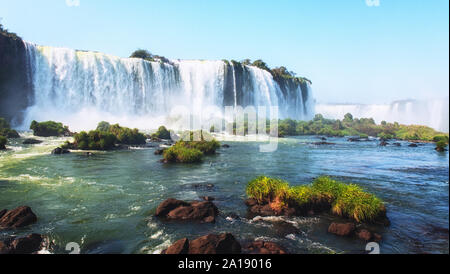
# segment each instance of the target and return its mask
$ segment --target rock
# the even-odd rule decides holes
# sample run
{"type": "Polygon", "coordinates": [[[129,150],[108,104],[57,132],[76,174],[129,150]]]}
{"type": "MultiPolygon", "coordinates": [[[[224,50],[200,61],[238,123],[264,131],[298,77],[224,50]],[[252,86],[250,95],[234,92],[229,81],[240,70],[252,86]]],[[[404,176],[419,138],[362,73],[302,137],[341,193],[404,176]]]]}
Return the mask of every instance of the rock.
{"type": "Polygon", "coordinates": [[[189,206],[189,203],[171,198],[169,198],[160,204],[157,209],[155,215],[157,217],[161,217],[165,216],[171,211],[179,207],[184,206],[189,206]]]}
{"type": "Polygon", "coordinates": [[[401,145],[401,143],[393,143],[394,146],[400,147],[401,145]]]}
{"type": "Polygon", "coordinates": [[[225,233],[220,235],[210,234],[196,239],[189,242],[189,254],[241,254],[241,246],[237,240],[236,240],[232,234],[228,233],[225,233]]]}
{"type": "Polygon", "coordinates": [[[366,229],[363,229],[361,230],[356,233],[359,238],[367,242],[369,242],[370,241],[372,237],[372,233],[366,229]]]}
{"type": "Polygon", "coordinates": [[[237,213],[233,212],[231,212],[226,215],[228,219],[229,218],[230,218],[234,220],[239,220],[240,218],[240,217],[237,213]]]}
{"type": "Polygon", "coordinates": [[[350,142],[360,142],[361,141],[360,138],[358,138],[352,137],[347,140],[350,142]]]}
{"type": "Polygon", "coordinates": [[[155,217],[162,217],[170,220],[191,221],[198,221],[206,223],[215,223],[215,218],[218,214],[218,210],[216,206],[211,202],[207,201],[203,202],[193,202],[189,203],[181,201],[174,199],[168,199],[159,205],[156,211],[155,217]]]}
{"type": "Polygon", "coordinates": [[[258,201],[256,199],[250,198],[246,200],[245,203],[246,205],[250,207],[254,206],[258,204],[258,201]]]}
{"type": "Polygon", "coordinates": [[[22,238],[15,239],[12,243],[11,245],[14,254],[32,254],[40,250],[42,246],[43,240],[42,236],[39,234],[31,234],[26,237],[22,238]]]}
{"type": "Polygon", "coordinates": [[[211,202],[215,200],[215,198],[210,196],[204,196],[200,197],[202,200],[209,201],[211,202]]]}
{"type": "Polygon", "coordinates": [[[43,237],[39,234],[31,234],[27,236],[22,238],[13,238],[13,237],[3,241],[0,241],[0,254],[33,254],[39,251],[44,245],[44,241],[43,237]]]}
{"type": "Polygon", "coordinates": [[[66,149],[63,149],[59,147],[57,148],[56,148],[50,153],[54,155],[59,155],[66,154],[70,153],[70,151],[66,149]]]}
{"type": "Polygon", "coordinates": [[[22,206],[17,208],[13,210],[7,211],[0,219],[0,228],[6,229],[23,227],[34,223],[38,220],[36,216],[32,211],[30,207],[26,206],[22,206]]]}
{"type": "Polygon", "coordinates": [[[323,141],[327,141],[327,138],[323,137],[319,138],[323,141]]]}
{"type": "Polygon", "coordinates": [[[245,254],[246,253],[253,254],[288,254],[282,247],[277,244],[272,242],[257,241],[247,245],[244,249],[245,254]]]}
{"type": "Polygon", "coordinates": [[[321,142],[315,142],[310,144],[317,145],[335,145],[335,143],[331,143],[323,141],[321,142]]]}
{"type": "Polygon", "coordinates": [[[407,146],[409,147],[418,147],[418,145],[414,143],[412,143],[407,146]]]}
{"type": "Polygon", "coordinates": [[[221,147],[226,148],[230,148],[230,145],[226,144],[225,144],[221,147]]]}
{"type": "Polygon", "coordinates": [[[379,145],[382,146],[387,146],[389,143],[383,140],[382,140],[379,145]]]}
{"type": "Polygon", "coordinates": [[[166,149],[158,149],[153,153],[156,155],[163,155],[163,154],[166,149]]]}
{"type": "Polygon", "coordinates": [[[329,226],[328,231],[328,232],[339,236],[350,236],[355,230],[355,225],[352,223],[334,223],[334,222],[329,226]]]}
{"type": "Polygon", "coordinates": [[[186,238],[179,240],[172,245],[166,250],[165,250],[164,254],[188,254],[189,250],[189,240],[186,238]]]}
{"type": "Polygon", "coordinates": [[[90,157],[95,155],[91,152],[87,152],[86,151],[85,156],[90,157]]]}
{"type": "Polygon", "coordinates": [[[435,150],[439,152],[443,152],[448,151],[444,148],[440,147],[436,147],[435,150]]]}
{"type": "Polygon", "coordinates": [[[43,141],[38,140],[34,139],[30,138],[32,139],[25,139],[23,142],[23,144],[27,145],[38,144],[42,143],[43,141]]]}
{"type": "Polygon", "coordinates": [[[0,212],[0,218],[4,215],[5,215],[8,210],[6,209],[2,210],[0,212]]]}

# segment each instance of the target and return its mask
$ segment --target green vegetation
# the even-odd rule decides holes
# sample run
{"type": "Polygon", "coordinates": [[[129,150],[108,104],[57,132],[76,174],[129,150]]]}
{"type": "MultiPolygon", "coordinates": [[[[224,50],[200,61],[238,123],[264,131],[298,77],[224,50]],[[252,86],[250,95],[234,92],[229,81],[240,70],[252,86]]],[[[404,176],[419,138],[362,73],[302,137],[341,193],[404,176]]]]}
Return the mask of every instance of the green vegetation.
{"type": "Polygon", "coordinates": [[[163,155],[165,162],[172,163],[196,163],[201,162],[204,155],[211,155],[215,154],[217,149],[220,147],[220,143],[214,139],[210,141],[203,140],[201,141],[178,141],[175,145],[164,151],[163,155]]]}
{"type": "Polygon", "coordinates": [[[249,182],[246,189],[247,196],[255,199],[260,203],[276,204],[275,207],[285,206],[288,205],[292,207],[303,208],[308,207],[319,202],[328,204],[333,214],[352,219],[358,222],[371,222],[380,217],[384,216],[386,211],[383,202],[378,198],[370,193],[364,192],[362,188],[353,184],[347,184],[325,177],[321,177],[315,180],[311,185],[290,187],[288,183],[279,179],[274,179],[262,176],[249,182]]]}
{"type": "Polygon", "coordinates": [[[5,146],[7,143],[7,138],[3,136],[0,136],[0,150],[2,150],[6,149],[6,146],[5,146]]]}
{"type": "MultiPolygon", "coordinates": [[[[114,148],[117,140],[115,136],[112,133],[96,130],[87,133],[83,131],[78,134],[74,136],[75,141],[73,146],[81,150],[109,150],[114,148]]],[[[69,147],[69,144],[64,144],[63,148],[69,147]]]]}
{"type": "Polygon", "coordinates": [[[169,140],[171,139],[171,135],[169,130],[167,130],[167,128],[163,126],[161,126],[156,133],[152,134],[151,137],[156,139],[157,138],[162,139],[169,140]]]}
{"type": "Polygon", "coordinates": [[[408,140],[413,140],[432,141],[436,142],[442,139],[448,141],[448,135],[437,131],[429,127],[414,125],[401,125],[397,123],[388,123],[384,121],[378,126],[372,118],[355,118],[350,114],[346,114],[343,120],[325,119],[321,114],[317,114],[313,120],[309,121],[296,121],[289,119],[279,121],[279,137],[290,136],[315,135],[320,135],[340,137],[349,136],[357,136],[364,138],[369,136],[378,137],[385,140],[393,139],[408,140]]]}
{"type": "Polygon", "coordinates": [[[448,146],[448,143],[446,141],[442,140],[441,140],[437,142],[436,145],[436,150],[441,152],[445,151],[447,146],[448,146]]]}
{"type": "Polygon", "coordinates": [[[199,150],[194,148],[190,148],[186,147],[184,142],[177,142],[175,145],[164,151],[163,156],[165,161],[169,163],[198,163],[202,161],[203,153],[199,150]]]}
{"type": "Polygon", "coordinates": [[[13,39],[14,40],[20,40],[21,38],[15,33],[10,32],[5,28],[4,27],[1,23],[0,25],[0,34],[1,34],[13,39]]]}
{"type": "Polygon", "coordinates": [[[16,130],[11,129],[10,124],[4,118],[0,118],[0,136],[3,136],[7,138],[18,138],[20,137],[16,130]]]}
{"type": "Polygon", "coordinates": [[[135,51],[130,55],[130,58],[138,58],[143,59],[147,61],[154,62],[166,63],[170,63],[170,60],[163,56],[155,55],[151,54],[148,50],[140,49],[139,49],[135,51]]]}
{"type": "Polygon", "coordinates": [[[46,137],[54,136],[58,137],[59,136],[63,136],[67,134],[71,134],[67,126],[65,126],[61,123],[56,122],[52,121],[43,122],[39,123],[35,121],[33,121],[30,126],[30,129],[34,131],[33,132],[35,136],[46,137]]]}
{"type": "Polygon", "coordinates": [[[99,123],[96,130],[87,132],[83,131],[74,135],[74,144],[67,142],[61,147],[64,149],[96,150],[109,150],[113,149],[118,145],[142,145],[146,143],[146,139],[145,135],[139,132],[138,129],[132,129],[120,126],[119,124],[111,125],[107,122],[104,121],[99,123]]]}

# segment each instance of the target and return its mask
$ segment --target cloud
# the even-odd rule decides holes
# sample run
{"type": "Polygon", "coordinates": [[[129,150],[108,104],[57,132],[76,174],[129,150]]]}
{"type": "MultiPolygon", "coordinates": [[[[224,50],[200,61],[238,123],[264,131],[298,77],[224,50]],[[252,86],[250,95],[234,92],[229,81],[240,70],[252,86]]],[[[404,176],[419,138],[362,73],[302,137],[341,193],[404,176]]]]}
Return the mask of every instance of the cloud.
{"type": "Polygon", "coordinates": [[[70,7],[79,7],[80,5],[80,0],[67,0],[65,1],[67,6],[70,7]]]}
{"type": "Polygon", "coordinates": [[[379,7],[380,5],[380,0],[366,0],[366,5],[370,7],[379,7]]]}

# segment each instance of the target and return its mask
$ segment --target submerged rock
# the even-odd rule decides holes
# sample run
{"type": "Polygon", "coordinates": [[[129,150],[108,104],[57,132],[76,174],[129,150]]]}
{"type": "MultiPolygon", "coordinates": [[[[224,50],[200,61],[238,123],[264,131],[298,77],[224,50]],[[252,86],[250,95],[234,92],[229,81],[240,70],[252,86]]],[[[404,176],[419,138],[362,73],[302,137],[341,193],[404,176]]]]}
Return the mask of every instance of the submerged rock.
{"type": "Polygon", "coordinates": [[[27,236],[22,238],[11,238],[0,242],[0,254],[33,254],[39,251],[43,247],[44,241],[43,237],[39,234],[31,234],[27,236]]]}
{"type": "Polygon", "coordinates": [[[56,148],[53,150],[52,150],[51,154],[54,155],[59,155],[66,154],[70,153],[70,151],[66,149],[63,149],[59,147],[57,148],[56,148]]]}
{"type": "Polygon", "coordinates": [[[335,143],[332,143],[323,141],[321,142],[314,142],[310,144],[317,145],[335,145],[335,143]]]}
{"type": "Polygon", "coordinates": [[[230,148],[230,145],[226,144],[222,145],[223,148],[230,148]]]}
{"type": "Polygon", "coordinates": [[[162,254],[241,254],[241,246],[240,244],[231,233],[224,233],[219,235],[213,234],[206,235],[190,241],[186,238],[179,240],[172,245],[167,249],[162,252],[162,254]]]}
{"type": "Polygon", "coordinates": [[[159,205],[156,211],[155,216],[169,220],[184,221],[199,221],[203,223],[215,223],[215,218],[218,214],[218,209],[213,203],[208,201],[202,202],[195,201],[190,203],[170,198],[166,200],[159,205]]]}
{"type": "Polygon", "coordinates": [[[334,222],[329,226],[328,231],[328,232],[339,236],[350,236],[354,233],[355,229],[355,224],[353,223],[336,223],[334,222]]]}
{"type": "Polygon", "coordinates": [[[40,144],[44,142],[39,140],[38,140],[30,138],[31,139],[25,139],[23,142],[23,144],[27,145],[36,144],[40,144]]]}
{"type": "Polygon", "coordinates": [[[389,143],[383,140],[382,140],[379,145],[382,146],[387,146],[389,143]]]}
{"type": "Polygon", "coordinates": [[[0,229],[7,229],[24,227],[34,223],[38,220],[36,216],[33,212],[30,207],[26,206],[22,206],[17,208],[13,210],[7,211],[2,210],[3,214],[3,215],[0,219],[0,229]]]}
{"type": "Polygon", "coordinates": [[[288,252],[282,248],[282,247],[277,244],[273,242],[256,241],[254,242],[249,244],[244,247],[244,253],[253,254],[288,254],[288,252]]]}
{"type": "Polygon", "coordinates": [[[163,155],[165,150],[167,149],[158,149],[153,153],[156,155],[163,155]]]}
{"type": "Polygon", "coordinates": [[[412,143],[407,146],[409,147],[418,147],[418,145],[414,143],[412,143]]]}

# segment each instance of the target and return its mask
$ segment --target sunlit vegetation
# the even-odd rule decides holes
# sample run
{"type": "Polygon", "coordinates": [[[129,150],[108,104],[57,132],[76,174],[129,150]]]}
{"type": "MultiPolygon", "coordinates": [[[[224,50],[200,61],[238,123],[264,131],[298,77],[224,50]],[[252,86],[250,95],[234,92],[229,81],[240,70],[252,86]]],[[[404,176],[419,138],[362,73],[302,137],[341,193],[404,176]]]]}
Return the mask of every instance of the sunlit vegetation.
{"type": "Polygon", "coordinates": [[[210,141],[203,140],[199,141],[178,141],[175,145],[164,151],[163,155],[165,162],[172,163],[197,163],[202,161],[204,155],[211,155],[215,154],[217,149],[220,148],[220,143],[214,139],[210,141]]]}
{"type": "Polygon", "coordinates": [[[70,134],[69,128],[61,123],[52,121],[42,122],[32,121],[30,128],[35,136],[45,137],[49,137],[54,136],[56,137],[65,135],[70,134]]]}
{"type": "Polygon", "coordinates": [[[156,133],[155,133],[150,136],[154,139],[159,138],[157,139],[161,139],[170,140],[171,138],[171,134],[169,130],[164,126],[161,126],[156,133]]]}
{"type": "Polygon", "coordinates": [[[288,206],[302,208],[307,208],[319,201],[322,203],[327,203],[333,214],[352,219],[358,222],[371,222],[384,215],[386,211],[384,204],[380,199],[373,195],[364,191],[362,188],[354,184],[348,184],[334,180],[328,177],[321,177],[316,179],[311,185],[290,187],[287,181],[261,176],[248,183],[246,190],[248,197],[256,199],[259,203],[263,203],[275,204],[275,207],[283,207],[288,206]]]}
{"type": "Polygon", "coordinates": [[[346,136],[358,136],[362,138],[370,136],[386,140],[392,139],[407,140],[437,141],[442,140],[448,143],[448,135],[437,131],[427,126],[411,125],[403,125],[396,123],[388,123],[384,121],[378,126],[375,122],[373,118],[355,118],[350,114],[346,114],[343,120],[328,119],[324,118],[321,114],[317,114],[313,120],[309,121],[296,121],[291,119],[279,120],[279,137],[289,136],[318,135],[341,137],[346,136]]]}

